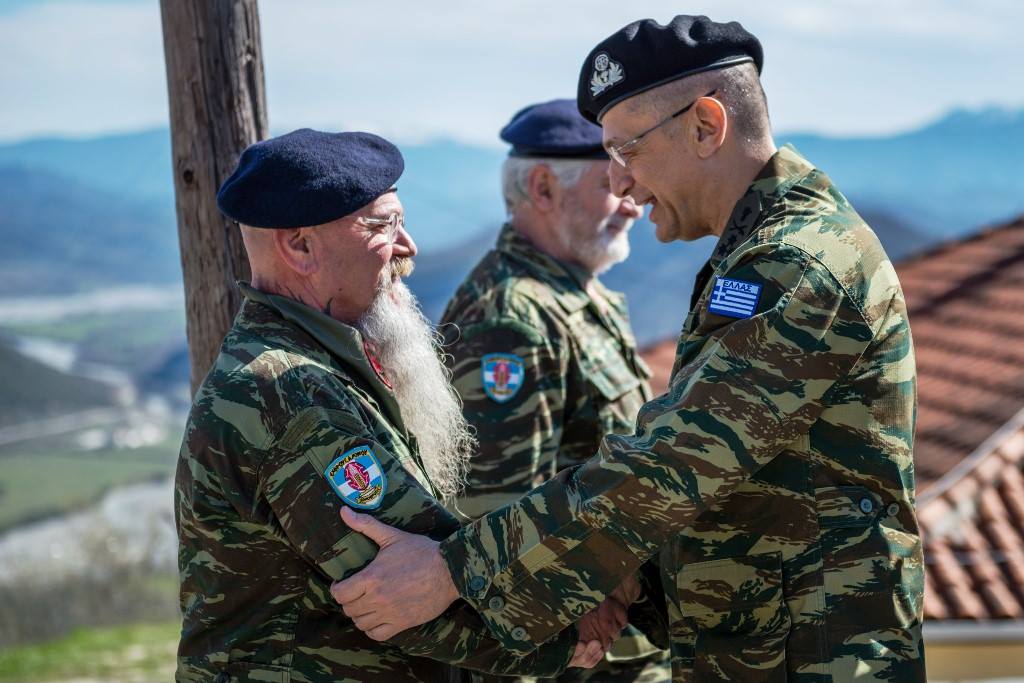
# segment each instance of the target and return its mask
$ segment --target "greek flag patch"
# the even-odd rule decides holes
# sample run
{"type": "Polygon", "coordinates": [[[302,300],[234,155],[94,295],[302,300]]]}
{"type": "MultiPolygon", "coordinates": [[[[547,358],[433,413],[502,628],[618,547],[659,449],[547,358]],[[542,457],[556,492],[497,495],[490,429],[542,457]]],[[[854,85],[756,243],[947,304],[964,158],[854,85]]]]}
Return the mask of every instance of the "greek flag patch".
{"type": "Polygon", "coordinates": [[[754,315],[763,285],[756,284],[734,279],[718,278],[708,303],[708,311],[720,315],[736,318],[748,318],[754,315]]]}

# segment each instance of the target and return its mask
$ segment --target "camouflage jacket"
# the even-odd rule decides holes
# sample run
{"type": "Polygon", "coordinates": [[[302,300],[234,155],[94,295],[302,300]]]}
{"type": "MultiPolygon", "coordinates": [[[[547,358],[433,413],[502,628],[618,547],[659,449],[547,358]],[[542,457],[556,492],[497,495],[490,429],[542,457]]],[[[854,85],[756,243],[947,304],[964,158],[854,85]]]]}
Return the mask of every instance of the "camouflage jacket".
{"type": "MultiPolygon", "coordinates": [[[[535,248],[520,232],[506,224],[494,248],[475,267],[449,303],[441,321],[455,386],[464,403],[464,415],[477,432],[480,448],[471,461],[465,495],[458,500],[458,511],[475,518],[514,500],[568,466],[577,465],[592,456],[605,434],[632,432],[638,409],[652,397],[648,382],[650,371],[637,352],[624,295],[606,288],[585,270],[559,261],[535,248]],[[512,366],[511,381],[496,387],[494,367],[498,361],[512,366]]],[[[612,661],[644,657],[660,652],[632,628],[615,643],[609,656],[612,661]]],[[[574,678],[587,677],[587,672],[572,672],[574,678]]]]}
{"type": "Polygon", "coordinates": [[[651,373],[637,353],[623,295],[607,289],[583,270],[560,262],[538,250],[510,225],[504,226],[496,247],[483,258],[449,302],[441,324],[450,356],[454,384],[463,401],[466,418],[476,429],[481,448],[471,462],[466,496],[459,501],[458,510],[474,518],[514,500],[567,466],[579,464],[594,454],[604,433],[631,433],[638,410],[651,396],[647,380],[651,373]],[[507,381],[502,385],[500,364],[505,363],[507,381]],[[585,288],[589,278],[594,297],[585,288]]]}
{"type": "Polygon", "coordinates": [[[576,639],[575,629],[569,629],[538,655],[521,659],[489,636],[477,613],[460,600],[439,619],[380,644],[367,638],[352,624],[329,594],[330,583],[369,563],[377,546],[345,526],[338,513],[345,502],[401,528],[443,538],[458,528],[458,523],[438,502],[421,465],[414,436],[406,432],[396,400],[366,354],[358,331],[291,299],[267,295],[242,284],[245,301],[213,367],[197,393],[189,418],[176,476],[176,501],[183,622],[177,673],[178,681],[447,681],[452,673],[444,662],[499,673],[550,675],[561,671],[570,658],[576,639]]]}
{"type": "Polygon", "coordinates": [[[580,467],[566,470],[519,501],[486,516],[442,542],[442,550],[461,595],[478,608],[494,635],[525,653],[594,606],[626,574],[657,553],[660,561],[675,680],[766,681],[925,680],[921,627],[923,581],[922,548],[915,515],[912,453],[916,384],[912,344],[902,291],[894,270],[875,236],[826,177],[787,146],[775,154],[734,209],[680,337],[669,390],[640,409],[635,434],[606,436],[597,455],[580,467]],[[489,599],[504,595],[502,610],[488,609],[489,599]]]}

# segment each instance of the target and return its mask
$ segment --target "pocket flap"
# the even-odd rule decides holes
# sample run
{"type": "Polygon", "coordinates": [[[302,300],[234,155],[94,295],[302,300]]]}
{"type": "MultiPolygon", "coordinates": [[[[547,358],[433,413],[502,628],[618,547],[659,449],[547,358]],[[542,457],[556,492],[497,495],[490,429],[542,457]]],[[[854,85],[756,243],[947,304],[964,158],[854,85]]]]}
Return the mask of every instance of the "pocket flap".
{"type": "Polygon", "coordinates": [[[587,379],[600,393],[603,397],[610,401],[614,401],[628,392],[634,390],[640,385],[641,381],[621,356],[616,353],[609,353],[607,357],[599,357],[592,355],[582,355],[581,360],[581,365],[587,379]]]}
{"type": "Polygon", "coordinates": [[[678,594],[682,615],[691,617],[710,612],[734,612],[769,603],[780,603],[782,598],[782,566],[781,552],[715,560],[687,565],[682,568],[678,578],[678,594]]]}

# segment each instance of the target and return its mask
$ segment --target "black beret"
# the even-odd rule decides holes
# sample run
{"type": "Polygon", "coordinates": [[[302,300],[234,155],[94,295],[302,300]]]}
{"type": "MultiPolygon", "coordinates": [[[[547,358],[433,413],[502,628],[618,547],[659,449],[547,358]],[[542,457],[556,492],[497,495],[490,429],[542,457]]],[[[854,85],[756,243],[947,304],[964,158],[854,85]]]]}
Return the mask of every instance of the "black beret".
{"type": "Polygon", "coordinates": [[[217,205],[225,215],[244,225],[263,228],[294,228],[324,224],[353,213],[391,189],[404,170],[404,160],[398,148],[379,136],[362,132],[326,133],[305,128],[284,135],[253,144],[242,153],[236,169],[221,187],[217,195],[217,205]]]}
{"type": "Polygon", "coordinates": [[[763,64],[763,52],[760,42],[737,22],[717,23],[704,16],[679,15],[663,26],[650,18],[631,23],[598,44],[588,55],[581,70],[578,87],[577,102],[581,114],[592,122],[598,123],[609,108],[627,98],[674,80],[702,72],[752,61],[760,74],[763,64]]]}
{"type": "Polygon", "coordinates": [[[500,133],[501,139],[511,144],[510,157],[559,157],[583,159],[608,159],[607,154],[602,145],[602,132],[600,127],[583,118],[580,114],[575,101],[571,99],[560,99],[529,106],[516,113],[500,133]]]}

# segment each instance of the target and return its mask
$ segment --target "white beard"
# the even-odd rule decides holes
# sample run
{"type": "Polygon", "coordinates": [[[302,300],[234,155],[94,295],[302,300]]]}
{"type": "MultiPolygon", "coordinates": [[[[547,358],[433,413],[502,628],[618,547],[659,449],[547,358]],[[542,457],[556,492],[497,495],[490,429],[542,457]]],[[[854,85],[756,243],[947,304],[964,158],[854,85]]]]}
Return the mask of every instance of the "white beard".
{"type": "Polygon", "coordinates": [[[406,428],[417,437],[421,456],[427,475],[445,502],[451,501],[464,487],[470,457],[476,447],[476,441],[462,413],[461,401],[450,383],[450,373],[440,360],[439,337],[420,310],[416,299],[401,280],[392,280],[393,268],[386,268],[376,298],[356,325],[374,352],[393,388],[406,428]]]}
{"type": "Polygon", "coordinates": [[[595,233],[583,234],[579,230],[576,235],[566,229],[558,232],[563,248],[575,255],[577,262],[595,275],[600,275],[616,264],[625,260],[630,252],[630,247],[627,229],[614,233],[608,232],[608,225],[614,218],[610,217],[602,221],[595,233]]]}

